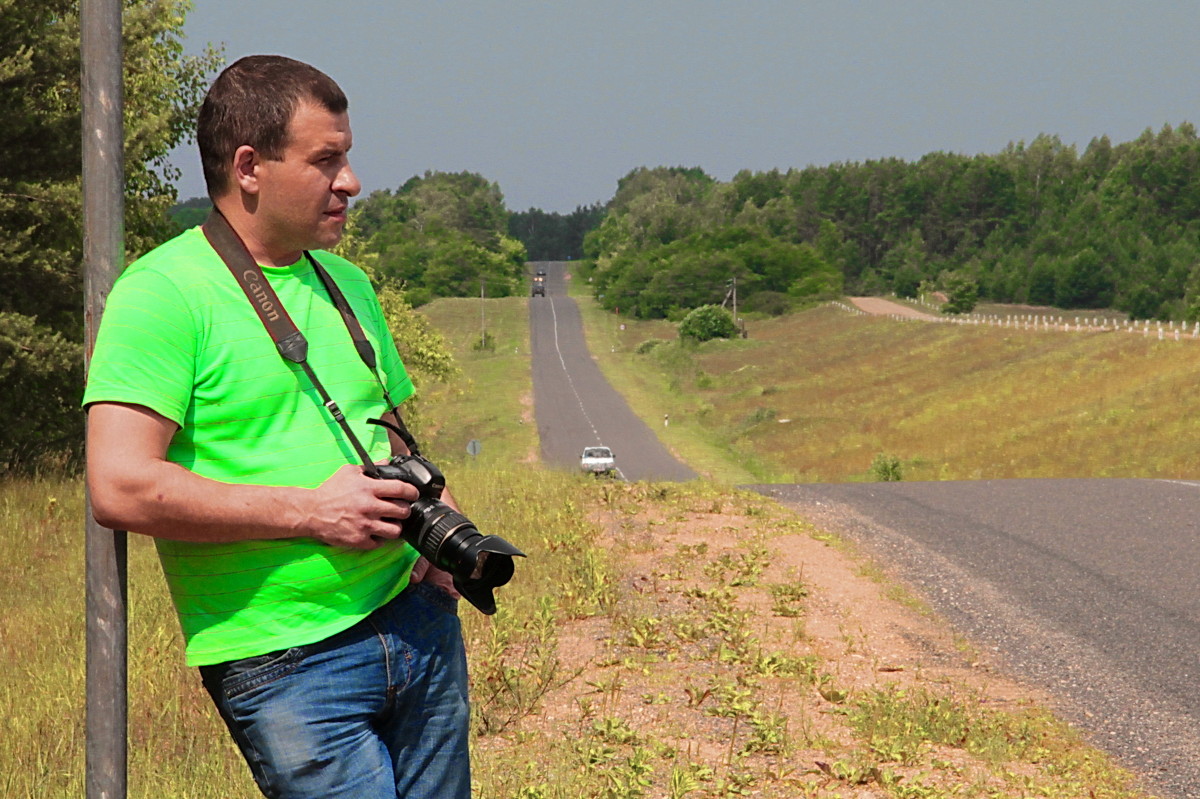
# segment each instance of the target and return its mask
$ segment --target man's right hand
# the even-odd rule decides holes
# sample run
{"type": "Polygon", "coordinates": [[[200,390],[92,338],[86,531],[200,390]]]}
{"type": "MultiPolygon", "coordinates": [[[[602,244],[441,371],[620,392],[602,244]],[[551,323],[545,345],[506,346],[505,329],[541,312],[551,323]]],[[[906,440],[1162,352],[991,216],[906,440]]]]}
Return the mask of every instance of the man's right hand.
{"type": "Polygon", "coordinates": [[[312,491],[313,508],[308,512],[309,519],[305,526],[307,534],[328,545],[368,550],[401,536],[401,521],[409,516],[411,502],[419,497],[419,492],[414,486],[399,480],[385,480],[368,477],[359,465],[347,465],[340,468],[320,486],[312,491]]]}

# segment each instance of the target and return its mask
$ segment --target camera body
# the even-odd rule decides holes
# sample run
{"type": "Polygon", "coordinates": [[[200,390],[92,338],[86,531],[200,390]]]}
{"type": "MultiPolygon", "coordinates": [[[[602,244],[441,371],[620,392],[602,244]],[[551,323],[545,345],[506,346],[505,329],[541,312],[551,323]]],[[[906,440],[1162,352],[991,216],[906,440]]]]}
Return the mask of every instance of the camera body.
{"type": "Polygon", "coordinates": [[[441,500],[446,480],[438,467],[420,455],[396,455],[387,464],[374,466],[374,478],[399,480],[415,487],[420,496],[411,503],[410,516],[401,522],[402,537],[433,565],[451,574],[458,592],[483,613],[490,615],[496,612],[493,589],[509,582],[514,572],[513,557],[524,557],[524,553],[498,536],[481,534],[470,520],[441,500]]]}

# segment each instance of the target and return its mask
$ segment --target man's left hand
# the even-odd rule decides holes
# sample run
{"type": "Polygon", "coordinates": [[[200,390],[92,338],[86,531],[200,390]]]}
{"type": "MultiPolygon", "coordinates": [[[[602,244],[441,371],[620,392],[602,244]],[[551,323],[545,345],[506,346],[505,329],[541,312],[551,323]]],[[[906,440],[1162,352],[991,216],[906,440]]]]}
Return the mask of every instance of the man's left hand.
{"type": "Polygon", "coordinates": [[[461,595],[456,589],[453,583],[453,578],[451,574],[432,565],[423,555],[416,562],[413,567],[410,578],[410,584],[426,582],[439,588],[453,598],[460,599],[461,595]]]}

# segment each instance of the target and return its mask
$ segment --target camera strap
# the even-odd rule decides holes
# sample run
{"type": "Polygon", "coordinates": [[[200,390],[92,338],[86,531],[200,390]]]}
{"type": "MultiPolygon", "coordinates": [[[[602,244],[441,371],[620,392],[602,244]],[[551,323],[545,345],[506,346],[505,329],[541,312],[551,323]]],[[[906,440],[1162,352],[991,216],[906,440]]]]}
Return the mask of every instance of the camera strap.
{"type": "MultiPolygon", "coordinates": [[[[241,238],[215,206],[201,228],[208,241],[234,276],[284,359],[299,365],[311,381],[325,406],[346,434],[365,468],[373,472],[374,464],[351,429],[340,409],[324,388],[307,360],[308,342],[288,314],[273,288],[241,238]]],[[[309,251],[304,254],[342,317],[358,354],[379,384],[385,400],[398,424],[398,431],[412,453],[418,454],[416,442],[406,428],[378,372],[376,355],[344,295],[325,269],[309,251]]]]}

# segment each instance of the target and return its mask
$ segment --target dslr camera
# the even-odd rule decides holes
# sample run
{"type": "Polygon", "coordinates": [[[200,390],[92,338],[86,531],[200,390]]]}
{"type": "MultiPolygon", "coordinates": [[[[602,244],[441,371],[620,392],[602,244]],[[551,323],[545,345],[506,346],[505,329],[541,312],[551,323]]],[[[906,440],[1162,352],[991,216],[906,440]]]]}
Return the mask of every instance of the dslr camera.
{"type": "Polygon", "coordinates": [[[482,535],[468,518],[440,500],[446,481],[437,466],[419,455],[396,455],[385,465],[374,465],[374,478],[399,480],[415,487],[421,496],[412,502],[409,517],[401,522],[402,537],[432,564],[452,575],[455,586],[459,593],[484,614],[493,615],[496,611],[493,589],[508,583],[514,574],[513,557],[525,557],[519,549],[496,535],[482,535]]]}

